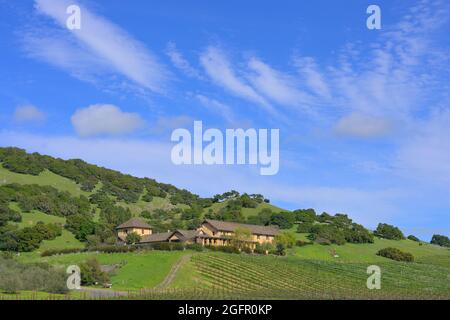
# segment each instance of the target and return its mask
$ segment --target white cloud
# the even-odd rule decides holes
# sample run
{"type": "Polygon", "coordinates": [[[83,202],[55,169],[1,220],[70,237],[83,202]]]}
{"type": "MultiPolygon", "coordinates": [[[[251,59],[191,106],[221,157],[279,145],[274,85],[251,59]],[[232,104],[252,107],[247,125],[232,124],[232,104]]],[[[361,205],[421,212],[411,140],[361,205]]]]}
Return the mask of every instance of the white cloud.
{"type": "Polygon", "coordinates": [[[335,128],[335,131],[339,134],[362,138],[367,138],[378,137],[386,135],[391,132],[392,128],[391,122],[383,118],[376,117],[357,113],[353,113],[340,119],[335,128]]]}
{"type": "Polygon", "coordinates": [[[235,117],[232,110],[230,106],[201,94],[197,94],[195,97],[204,107],[218,114],[230,124],[234,124],[236,121],[235,117]]]}
{"type": "Polygon", "coordinates": [[[130,133],[136,130],[144,125],[144,121],[137,113],[127,113],[123,112],[117,107],[113,105],[106,105],[99,104],[95,105],[92,105],[86,108],[77,110],[75,114],[71,118],[72,123],[77,133],[81,136],[86,137],[100,135],[118,135],[130,133]]]}
{"type": "Polygon", "coordinates": [[[46,117],[45,114],[36,107],[32,105],[25,105],[23,106],[18,106],[15,111],[14,116],[14,121],[18,123],[36,122],[40,122],[44,121],[46,117]]]}
{"type": "Polygon", "coordinates": [[[142,88],[156,92],[163,92],[168,78],[168,73],[153,54],[147,50],[145,46],[119,27],[106,19],[93,13],[81,5],[81,30],[75,30],[71,32],[66,28],[66,8],[75,2],[66,0],[59,1],[45,0],[35,0],[37,11],[51,18],[59,25],[59,29],[44,30],[36,26],[32,26],[23,36],[23,45],[25,50],[30,56],[38,58],[63,69],[71,74],[85,80],[93,80],[100,81],[106,73],[121,75],[142,88]]]}
{"type": "Polygon", "coordinates": [[[270,104],[249,85],[245,81],[244,79],[238,77],[227,57],[221,50],[215,47],[208,47],[204,53],[200,56],[200,61],[209,77],[218,84],[234,95],[255,103],[263,107],[272,112],[273,110],[270,104]]]}
{"type": "Polygon", "coordinates": [[[249,69],[254,72],[249,77],[252,84],[260,92],[270,99],[282,105],[289,106],[303,107],[303,109],[307,109],[307,103],[311,102],[307,94],[301,91],[297,87],[298,85],[295,78],[273,69],[272,67],[256,58],[251,58],[248,63],[249,69]]]}
{"type": "Polygon", "coordinates": [[[329,98],[330,96],[329,88],[314,59],[310,57],[304,57],[294,56],[294,64],[303,78],[306,84],[312,92],[321,97],[325,98],[329,98]]]}
{"type": "Polygon", "coordinates": [[[174,66],[179,69],[183,72],[188,76],[193,78],[202,79],[204,79],[203,78],[199,71],[192,67],[190,63],[185,59],[181,52],[178,51],[176,47],[175,43],[171,42],[169,43],[168,43],[166,52],[174,66]]]}

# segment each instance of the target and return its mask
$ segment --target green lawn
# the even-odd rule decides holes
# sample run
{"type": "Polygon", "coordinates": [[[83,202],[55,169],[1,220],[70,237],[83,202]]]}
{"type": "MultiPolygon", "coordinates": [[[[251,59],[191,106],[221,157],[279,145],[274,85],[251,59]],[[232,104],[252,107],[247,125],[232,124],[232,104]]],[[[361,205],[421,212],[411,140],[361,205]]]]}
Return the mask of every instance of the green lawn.
{"type": "Polygon", "coordinates": [[[90,253],[70,254],[58,256],[44,257],[42,258],[35,255],[26,255],[22,254],[19,260],[23,262],[47,262],[56,266],[68,267],[70,265],[76,265],[81,263],[94,256],[103,265],[119,265],[120,267],[111,278],[114,290],[135,290],[155,287],[157,285],[162,282],[171,269],[173,264],[184,254],[189,253],[186,251],[167,252],[159,251],[147,251],[149,252],[131,253],[116,253],[112,254],[102,253],[90,253]]]}

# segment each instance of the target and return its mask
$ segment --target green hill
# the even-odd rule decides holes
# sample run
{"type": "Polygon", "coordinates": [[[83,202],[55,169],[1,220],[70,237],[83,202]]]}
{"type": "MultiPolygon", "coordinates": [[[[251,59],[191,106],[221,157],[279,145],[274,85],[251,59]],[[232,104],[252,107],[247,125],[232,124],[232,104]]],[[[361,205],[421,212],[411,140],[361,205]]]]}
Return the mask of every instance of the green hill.
{"type": "MultiPolygon", "coordinates": [[[[16,148],[0,148],[0,210],[6,221],[0,219],[0,236],[34,226],[39,222],[66,226],[55,240],[43,240],[35,251],[22,253],[15,259],[24,263],[46,262],[57,268],[80,264],[94,257],[103,265],[113,267],[114,271],[111,275],[112,290],[132,292],[133,297],[159,299],[211,299],[242,298],[298,299],[359,298],[367,299],[396,298],[450,298],[450,249],[412,240],[390,240],[377,237],[345,215],[314,215],[312,209],[288,211],[273,205],[261,195],[240,194],[234,191],[204,199],[188,191],[147,178],[137,178],[114,171],[88,164],[80,160],[63,160],[26,152],[16,148]],[[245,254],[228,254],[208,251],[148,251],[128,253],[103,253],[89,252],[41,257],[41,253],[50,249],[82,248],[93,239],[105,244],[114,234],[115,226],[133,216],[141,216],[158,229],[193,228],[206,216],[233,221],[275,224],[295,234],[295,238],[302,241],[300,245],[287,249],[287,256],[261,256],[245,254]],[[416,260],[411,263],[394,261],[377,255],[378,250],[393,247],[412,254],[416,260]],[[374,264],[382,269],[382,290],[371,291],[366,288],[367,267],[374,264]],[[306,233],[296,233],[298,225],[312,229],[306,233]]],[[[73,292],[72,298],[86,297],[73,292]]],[[[29,292],[22,292],[23,297],[29,297],[29,292]]],[[[40,292],[37,297],[46,297],[40,292]]],[[[0,237],[0,246],[4,240],[0,237]]]]}

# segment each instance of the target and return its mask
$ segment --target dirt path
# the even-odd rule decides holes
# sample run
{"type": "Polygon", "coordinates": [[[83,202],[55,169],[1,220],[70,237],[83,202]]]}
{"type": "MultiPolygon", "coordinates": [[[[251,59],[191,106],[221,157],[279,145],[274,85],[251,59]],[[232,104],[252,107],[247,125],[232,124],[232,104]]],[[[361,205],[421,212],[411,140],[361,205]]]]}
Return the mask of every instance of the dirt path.
{"type": "Polygon", "coordinates": [[[191,255],[185,255],[180,258],[172,268],[169,273],[166,277],[160,284],[155,287],[159,289],[167,288],[174,279],[179,269],[185,264],[190,261],[191,255]]]}

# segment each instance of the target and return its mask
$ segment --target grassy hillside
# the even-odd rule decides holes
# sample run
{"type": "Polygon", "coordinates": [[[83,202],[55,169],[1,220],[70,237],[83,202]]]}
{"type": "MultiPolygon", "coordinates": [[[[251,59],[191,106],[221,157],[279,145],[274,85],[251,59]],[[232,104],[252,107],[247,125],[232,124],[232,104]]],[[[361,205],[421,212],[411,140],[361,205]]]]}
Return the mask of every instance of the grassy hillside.
{"type": "MultiPolygon", "coordinates": [[[[37,222],[52,223],[56,223],[62,225],[66,224],[66,219],[62,217],[53,216],[34,210],[31,212],[22,212],[18,206],[14,202],[9,206],[20,213],[22,217],[22,221],[19,223],[14,223],[20,228],[30,227],[35,225],[37,222]]],[[[44,240],[41,245],[37,251],[31,254],[36,256],[40,254],[41,252],[52,249],[77,248],[81,248],[85,245],[78,240],[77,240],[74,235],[63,228],[62,235],[53,240],[44,240]]]]}
{"type": "Polygon", "coordinates": [[[62,177],[47,170],[45,170],[37,176],[26,174],[21,174],[12,172],[4,168],[0,162],[0,185],[13,183],[24,184],[35,184],[43,186],[52,186],[57,189],[61,191],[66,191],[70,193],[75,196],[84,195],[88,196],[90,193],[81,190],[79,186],[73,181],[69,179],[62,177]]]}
{"type": "Polygon", "coordinates": [[[397,241],[375,238],[375,242],[372,244],[354,244],[348,243],[342,246],[334,245],[329,245],[325,246],[315,244],[302,247],[297,247],[291,251],[296,257],[307,259],[312,259],[343,262],[375,262],[384,261],[387,259],[376,255],[379,250],[388,247],[394,247],[413,254],[417,261],[424,261],[435,256],[448,256],[450,266],[450,249],[437,246],[425,243],[420,244],[410,240],[401,240],[397,241]],[[336,253],[340,257],[336,258],[332,254],[336,253]]]}

